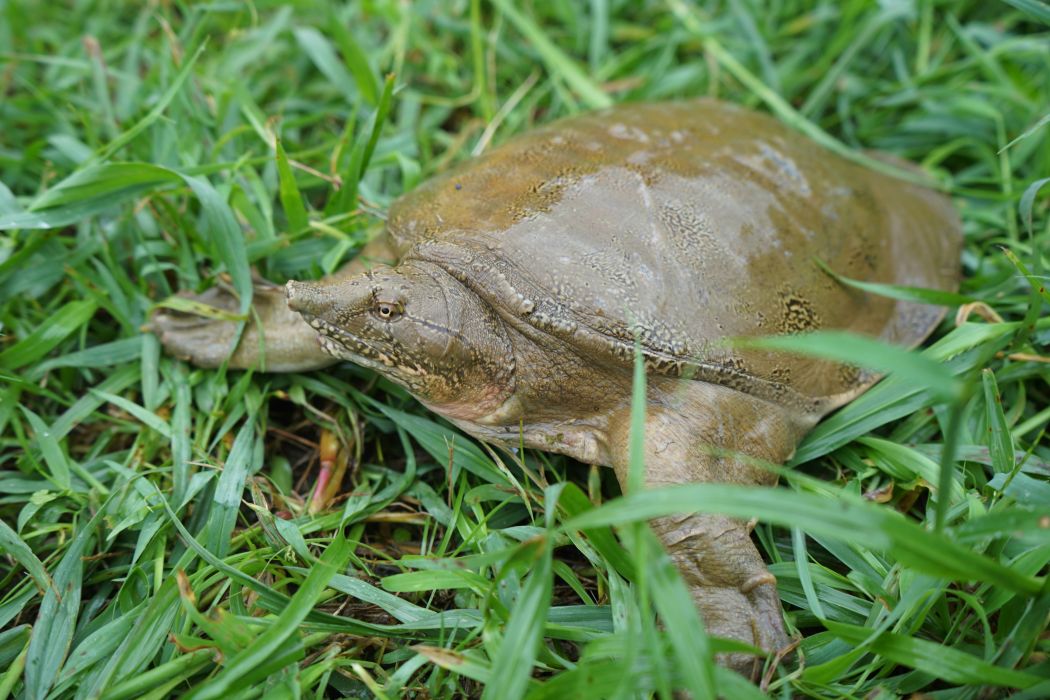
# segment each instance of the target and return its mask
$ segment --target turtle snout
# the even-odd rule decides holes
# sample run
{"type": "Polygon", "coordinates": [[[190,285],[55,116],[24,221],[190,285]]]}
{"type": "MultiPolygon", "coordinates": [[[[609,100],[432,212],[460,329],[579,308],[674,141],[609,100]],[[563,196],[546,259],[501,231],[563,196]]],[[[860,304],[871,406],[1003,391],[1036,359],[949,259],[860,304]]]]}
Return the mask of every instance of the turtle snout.
{"type": "Polygon", "coordinates": [[[322,285],[300,282],[292,280],[287,282],[285,289],[286,297],[289,308],[307,317],[327,317],[334,311],[335,301],[328,288],[322,285]]]}

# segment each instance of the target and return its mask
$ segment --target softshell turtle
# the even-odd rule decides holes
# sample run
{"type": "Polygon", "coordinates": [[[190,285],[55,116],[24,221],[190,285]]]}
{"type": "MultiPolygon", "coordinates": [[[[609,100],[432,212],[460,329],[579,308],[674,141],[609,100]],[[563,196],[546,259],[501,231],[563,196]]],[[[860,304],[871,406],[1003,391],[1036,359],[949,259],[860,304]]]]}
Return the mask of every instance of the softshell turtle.
{"type": "MultiPolygon", "coordinates": [[[[313,370],[343,359],[374,369],[407,389],[425,405],[479,439],[562,453],[586,463],[611,466],[625,485],[634,344],[638,338],[648,371],[645,468],[650,486],[706,481],[769,485],[776,477],[735,454],[778,463],[789,458],[801,437],[826,413],[859,395],[879,377],[848,366],[727,345],[721,339],[841,328],[909,347],[923,341],[942,316],[937,308],[879,297],[844,286],[817,265],[817,258],[841,275],[862,280],[947,290],[958,286],[961,227],[947,197],[851,163],[764,115],[709,99],[683,103],[630,104],[562,120],[512,140],[429,181],[392,204],[387,223],[388,237],[369,250],[398,261],[362,272],[361,264],[317,283],[289,282],[285,291],[264,284],[257,289],[255,310],[262,322],[264,359],[256,327],[244,337],[229,365],[283,371],[313,370]]],[[[742,522],[717,514],[660,518],[651,524],[685,578],[710,632],[772,650],[787,643],[775,584],[742,522]]],[[[232,324],[163,311],[153,321],[167,350],[209,367],[226,360],[232,324]]],[[[721,661],[745,671],[755,659],[735,654],[721,661]]],[[[229,296],[214,290],[201,297],[205,302],[232,305],[229,296]]]]}

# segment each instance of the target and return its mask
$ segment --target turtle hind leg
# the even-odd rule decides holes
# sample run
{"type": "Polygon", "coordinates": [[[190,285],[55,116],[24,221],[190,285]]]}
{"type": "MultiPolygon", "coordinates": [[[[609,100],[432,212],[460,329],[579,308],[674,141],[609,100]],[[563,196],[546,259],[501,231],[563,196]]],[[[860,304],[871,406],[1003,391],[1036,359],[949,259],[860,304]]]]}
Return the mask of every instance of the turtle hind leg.
{"type": "MultiPolygon", "coordinates": [[[[796,425],[782,408],[727,388],[700,382],[689,382],[689,388],[647,408],[645,431],[646,486],[650,488],[699,482],[767,485],[775,482],[775,475],[736,455],[741,454],[777,463],[788,458],[807,425],[796,425]]],[[[767,652],[775,652],[788,646],[776,583],[751,539],[747,523],[720,514],[691,513],[657,518],[650,523],[685,582],[710,634],[751,644],[767,652]]],[[[611,420],[608,438],[614,468],[623,489],[627,484],[629,413],[626,409],[611,420]]],[[[743,653],[720,654],[716,661],[753,679],[761,670],[762,659],[743,653]]]]}
{"type": "MultiPolygon", "coordinates": [[[[299,315],[288,308],[283,287],[257,279],[253,292],[253,302],[248,323],[236,348],[231,349],[237,322],[164,308],[157,309],[150,320],[149,330],[158,336],[168,353],[202,367],[217,367],[226,362],[231,369],[254,369],[273,372],[303,371],[325,367],[338,361],[323,351],[318,343],[317,334],[299,315]]],[[[227,284],[222,282],[200,294],[179,293],[183,297],[224,312],[237,313],[239,306],[237,296],[227,284]]]]}

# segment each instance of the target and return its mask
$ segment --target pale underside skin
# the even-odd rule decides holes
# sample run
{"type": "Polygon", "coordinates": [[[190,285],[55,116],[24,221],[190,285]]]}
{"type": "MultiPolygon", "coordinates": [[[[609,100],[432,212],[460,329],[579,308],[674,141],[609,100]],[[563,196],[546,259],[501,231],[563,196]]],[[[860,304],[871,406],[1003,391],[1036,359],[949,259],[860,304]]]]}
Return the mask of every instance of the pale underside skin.
{"type": "MultiPolygon", "coordinates": [[[[622,486],[626,478],[632,350],[637,332],[649,370],[645,466],[649,486],[705,481],[768,485],[776,480],[749,457],[781,464],[821,415],[859,394],[877,378],[832,363],[731,349],[716,342],[728,336],[753,336],[831,328],[848,329],[912,347],[929,334],[941,316],[937,309],[882,299],[848,289],[818,269],[814,257],[849,278],[952,290],[957,283],[961,227],[948,201],[938,194],[850,165],[765,116],[709,100],[688,103],[625,106],[556,123],[520,138],[426,183],[391,207],[387,236],[370,244],[361,258],[401,261],[364,272],[361,260],[318,284],[288,283],[286,306],[275,286],[256,289],[267,370],[294,371],[323,368],[341,357],[375,369],[407,388],[430,408],[480,439],[556,452],[614,468],[622,486]]],[[[690,587],[710,632],[773,651],[787,645],[775,584],[743,524],[716,514],[662,518],[651,523],[690,587]]],[[[204,366],[217,366],[227,357],[232,325],[163,312],[153,322],[168,350],[204,366]]],[[[252,327],[228,362],[231,367],[262,367],[258,329],[252,327]]],[[[754,675],[762,660],[736,653],[718,661],[754,675]]],[[[234,300],[211,291],[205,301],[235,308],[234,300]]]]}

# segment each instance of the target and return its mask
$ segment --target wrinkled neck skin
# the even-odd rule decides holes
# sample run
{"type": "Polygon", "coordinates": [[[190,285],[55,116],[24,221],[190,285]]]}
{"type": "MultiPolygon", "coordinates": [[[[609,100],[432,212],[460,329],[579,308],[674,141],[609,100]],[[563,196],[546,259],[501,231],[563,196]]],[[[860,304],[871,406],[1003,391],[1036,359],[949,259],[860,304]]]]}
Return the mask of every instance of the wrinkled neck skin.
{"type": "Polygon", "coordinates": [[[413,346],[412,340],[406,340],[402,358],[395,367],[377,367],[379,371],[401,384],[426,406],[452,420],[469,420],[498,411],[513,395],[516,389],[515,356],[505,327],[498,315],[440,267],[424,261],[413,261],[397,267],[395,271],[418,278],[424,276],[433,281],[428,310],[414,311],[411,299],[406,305],[405,318],[399,323],[414,322],[424,325],[423,332],[439,332],[447,337],[441,352],[413,346]]]}
{"type": "MultiPolygon", "coordinates": [[[[614,466],[618,456],[625,454],[633,381],[631,367],[605,365],[580,356],[575,349],[509,314],[500,314],[515,360],[514,389],[494,412],[481,410],[453,415],[444,406],[423,402],[471,435],[490,442],[563,454],[587,464],[614,466]]],[[[702,381],[649,374],[647,381],[647,402],[650,411],[683,417],[681,426],[689,440],[741,451],[761,459],[781,462],[790,455],[781,448],[792,447],[815,425],[820,415],[786,411],[780,406],[721,385],[702,381]],[[773,432],[766,423],[780,424],[786,437],[770,447],[764,443],[773,432]]],[[[767,483],[770,474],[744,471],[756,483],[767,483]]],[[[726,482],[739,480],[728,472],[719,476],[726,482]]],[[[653,438],[647,427],[647,440],[653,438]]]]}
{"type": "MultiPolygon", "coordinates": [[[[564,454],[586,464],[613,466],[624,453],[629,426],[632,376],[629,369],[591,366],[567,347],[548,353],[543,346],[550,338],[534,339],[508,324],[508,335],[515,350],[518,366],[529,369],[516,375],[515,390],[494,412],[458,418],[443,411],[441,406],[426,404],[469,434],[489,442],[564,454]]],[[[701,381],[650,375],[647,380],[647,410],[680,417],[678,428],[689,444],[700,443],[744,452],[759,458],[780,463],[790,455],[781,449],[785,444],[792,448],[816,423],[818,415],[793,414],[768,401],[716,384],[701,381]],[[764,442],[772,434],[790,436],[769,447],[764,442]],[[780,432],[770,430],[768,423],[780,425],[780,432]]],[[[769,473],[738,469],[739,474],[727,472],[718,476],[725,482],[736,482],[745,471],[752,483],[768,483],[769,473]]],[[[647,426],[646,440],[656,438],[647,426]]]]}
{"type": "Polygon", "coordinates": [[[550,348],[550,344],[561,343],[527,326],[520,326],[505,321],[505,328],[515,359],[514,389],[496,409],[450,412],[447,407],[423,400],[424,404],[473,436],[489,442],[564,454],[585,463],[607,465],[611,463],[607,446],[606,433],[610,416],[620,409],[630,395],[630,374],[592,366],[568,347],[550,348]]]}

